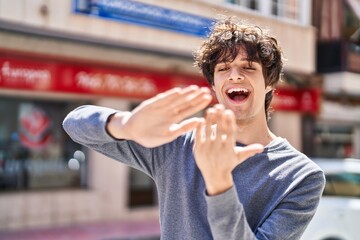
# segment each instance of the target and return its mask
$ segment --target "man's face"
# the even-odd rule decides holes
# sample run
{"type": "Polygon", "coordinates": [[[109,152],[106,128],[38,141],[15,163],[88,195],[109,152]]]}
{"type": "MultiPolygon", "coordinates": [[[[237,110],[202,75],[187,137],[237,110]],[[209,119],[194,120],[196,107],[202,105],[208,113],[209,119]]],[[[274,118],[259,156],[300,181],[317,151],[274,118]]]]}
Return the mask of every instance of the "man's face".
{"type": "Polygon", "coordinates": [[[237,120],[249,120],[255,118],[266,118],[265,113],[265,107],[264,105],[266,93],[271,89],[265,87],[265,83],[261,63],[255,62],[249,63],[245,49],[241,49],[233,62],[221,62],[216,65],[214,71],[214,84],[213,88],[216,94],[218,101],[225,106],[225,108],[230,109],[234,112],[237,120]]]}

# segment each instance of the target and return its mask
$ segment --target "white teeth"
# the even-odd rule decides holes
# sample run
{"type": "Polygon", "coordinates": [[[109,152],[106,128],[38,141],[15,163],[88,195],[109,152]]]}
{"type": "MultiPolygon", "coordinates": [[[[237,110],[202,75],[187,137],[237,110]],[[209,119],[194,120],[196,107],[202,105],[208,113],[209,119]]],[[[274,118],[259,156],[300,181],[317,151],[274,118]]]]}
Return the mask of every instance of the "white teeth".
{"type": "Polygon", "coordinates": [[[243,88],[230,88],[232,89],[228,89],[227,92],[228,93],[230,94],[234,92],[242,92],[246,93],[249,91],[247,89],[243,88]]]}

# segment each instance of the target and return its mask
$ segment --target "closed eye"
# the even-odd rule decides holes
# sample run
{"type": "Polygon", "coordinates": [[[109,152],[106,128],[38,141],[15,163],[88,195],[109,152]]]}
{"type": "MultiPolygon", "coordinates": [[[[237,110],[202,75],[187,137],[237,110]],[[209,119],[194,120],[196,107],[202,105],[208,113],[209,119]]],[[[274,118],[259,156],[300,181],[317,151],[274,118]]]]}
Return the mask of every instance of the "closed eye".
{"type": "Polygon", "coordinates": [[[219,66],[216,68],[216,72],[217,70],[219,72],[228,70],[230,68],[227,66],[219,66]]]}
{"type": "Polygon", "coordinates": [[[253,67],[251,67],[247,66],[249,67],[244,67],[245,70],[257,70],[253,67]]]}
{"type": "Polygon", "coordinates": [[[229,69],[228,67],[221,67],[223,68],[219,68],[218,71],[225,71],[229,69]]]}

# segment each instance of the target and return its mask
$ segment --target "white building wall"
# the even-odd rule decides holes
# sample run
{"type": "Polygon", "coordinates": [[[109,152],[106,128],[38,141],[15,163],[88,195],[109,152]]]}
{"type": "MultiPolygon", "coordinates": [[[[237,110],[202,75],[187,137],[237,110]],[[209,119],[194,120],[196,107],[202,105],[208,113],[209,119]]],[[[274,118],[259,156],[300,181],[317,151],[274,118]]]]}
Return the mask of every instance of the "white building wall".
{"type": "MultiPolygon", "coordinates": [[[[11,1],[5,0],[0,0],[0,20],[7,20],[45,29],[49,29],[66,33],[74,33],[82,36],[114,41],[135,46],[153,49],[159,49],[176,53],[187,54],[191,57],[193,51],[198,48],[202,40],[198,37],[167,31],[125,23],[78,14],[72,13],[72,0],[66,0],[61,1],[53,0],[35,0],[29,1],[15,0],[11,1]],[[48,13],[45,16],[41,14],[41,8],[46,8],[48,13]]],[[[240,11],[241,8],[234,6],[231,9],[228,4],[211,3],[207,1],[163,1],[159,0],[143,1],[142,2],[186,12],[197,15],[210,18],[215,18],[221,15],[235,16],[266,28],[270,28],[272,33],[277,37],[284,50],[286,59],[286,68],[292,71],[307,73],[312,73],[315,69],[315,29],[310,26],[304,26],[284,21],[280,19],[267,17],[250,11],[240,11]]],[[[51,46],[42,45],[41,49],[47,51],[51,46]]],[[[62,54],[61,48],[56,48],[51,50],[62,54]]],[[[70,52],[76,56],[76,52],[70,52]]]]}
{"type": "Polygon", "coordinates": [[[295,148],[301,151],[302,149],[302,133],[301,124],[302,118],[301,114],[300,114],[296,112],[280,112],[278,111],[272,115],[271,120],[271,126],[274,130],[277,135],[287,139],[295,148]]]}
{"type": "MultiPolygon", "coordinates": [[[[98,45],[28,34],[17,31],[9,31],[0,29],[0,49],[36,54],[42,54],[59,57],[99,62],[105,64],[122,64],[160,70],[194,74],[198,74],[198,70],[193,67],[192,53],[200,44],[202,40],[198,37],[152,28],[147,28],[135,25],[76,14],[71,11],[72,0],[0,0],[0,20],[32,27],[40,31],[49,30],[65,34],[74,34],[83,38],[91,38],[101,41],[110,41],[114,43],[152,50],[154,53],[133,51],[127,49],[98,45]],[[156,55],[157,50],[172,53],[172,55],[156,55]],[[187,57],[176,57],[176,54],[187,57]]],[[[126,207],[128,180],[128,168],[121,164],[95,152],[90,151],[89,190],[45,192],[26,192],[0,195],[0,229],[13,229],[46,226],[54,226],[84,222],[114,219],[133,219],[156,218],[158,213],[156,207],[147,208],[138,210],[130,210],[126,207]]],[[[242,10],[236,7],[230,8],[229,4],[224,4],[220,1],[179,1],[143,0],[143,2],[207,17],[215,17],[221,14],[234,15],[264,27],[268,27],[275,34],[283,48],[287,60],[284,67],[288,70],[307,74],[315,72],[315,30],[309,26],[302,26],[242,10]]],[[[276,112],[273,116],[273,129],[275,133],[288,139],[296,148],[301,149],[301,116],[297,113],[288,113],[276,112]]],[[[100,98],[95,104],[124,109],[129,108],[129,101],[125,99],[100,98]]],[[[39,97],[51,99],[65,98],[57,94],[41,93],[39,97]]],[[[0,95],[5,94],[19,94],[15,91],[0,91],[0,95]]],[[[31,96],[30,91],[23,96],[31,96]]]]}

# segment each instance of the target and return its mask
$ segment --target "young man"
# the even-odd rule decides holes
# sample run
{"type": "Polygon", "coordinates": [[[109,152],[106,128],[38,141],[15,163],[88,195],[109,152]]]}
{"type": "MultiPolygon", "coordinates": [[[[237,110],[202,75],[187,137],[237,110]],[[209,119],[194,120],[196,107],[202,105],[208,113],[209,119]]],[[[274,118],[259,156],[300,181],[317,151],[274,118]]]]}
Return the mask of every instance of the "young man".
{"type": "Polygon", "coordinates": [[[310,160],[291,146],[286,140],[273,134],[267,126],[268,110],[275,84],[279,81],[282,70],[282,53],[275,39],[257,27],[246,26],[231,19],[217,21],[212,32],[195,56],[196,62],[213,89],[220,104],[208,109],[205,118],[188,118],[195,113],[207,107],[211,101],[210,90],[193,86],[182,89],[172,89],[145,101],[130,113],[97,106],[83,106],[70,113],[64,121],[64,127],[73,140],[144,172],[153,178],[157,186],[160,212],[161,235],[162,239],[280,239],[299,239],[315,212],[324,186],[324,176],[321,170],[310,160]]]}

